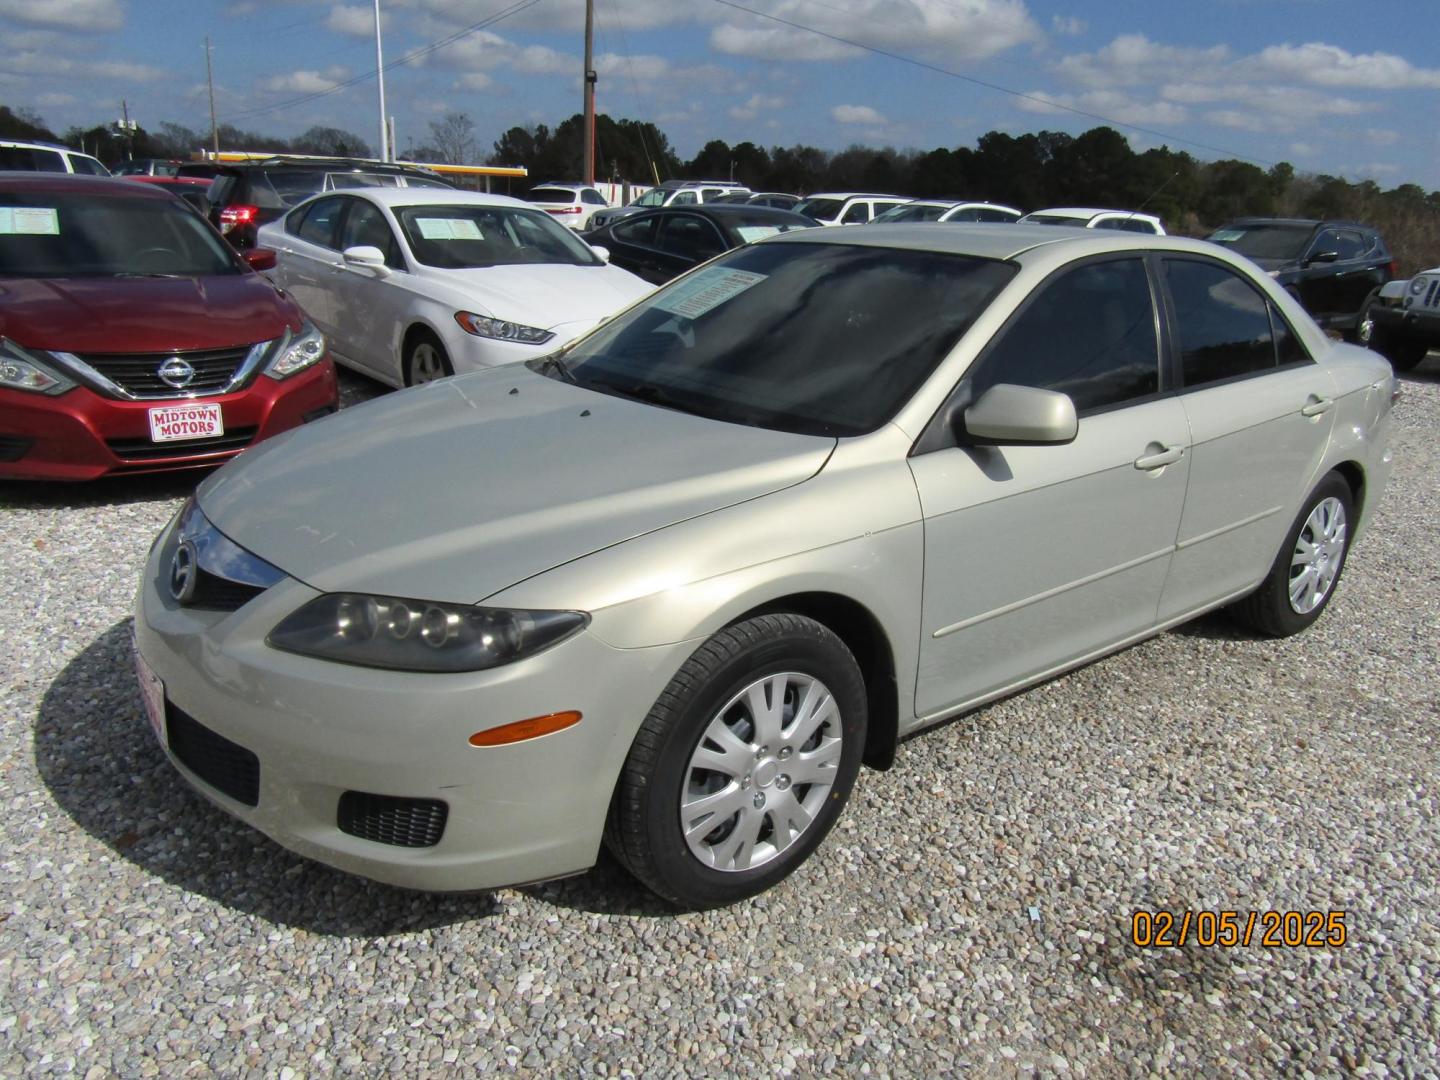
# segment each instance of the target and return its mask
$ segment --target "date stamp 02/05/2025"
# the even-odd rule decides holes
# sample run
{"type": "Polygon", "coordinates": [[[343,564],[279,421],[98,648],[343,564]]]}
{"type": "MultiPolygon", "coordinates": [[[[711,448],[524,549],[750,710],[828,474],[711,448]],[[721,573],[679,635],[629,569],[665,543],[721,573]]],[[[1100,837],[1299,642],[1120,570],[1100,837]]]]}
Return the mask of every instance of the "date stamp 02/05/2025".
{"type": "Polygon", "coordinates": [[[1258,946],[1268,948],[1340,948],[1347,944],[1346,911],[1269,910],[1265,911],[1211,910],[1155,911],[1138,909],[1131,915],[1131,943],[1139,948],[1182,948],[1188,945],[1224,948],[1258,946]]]}

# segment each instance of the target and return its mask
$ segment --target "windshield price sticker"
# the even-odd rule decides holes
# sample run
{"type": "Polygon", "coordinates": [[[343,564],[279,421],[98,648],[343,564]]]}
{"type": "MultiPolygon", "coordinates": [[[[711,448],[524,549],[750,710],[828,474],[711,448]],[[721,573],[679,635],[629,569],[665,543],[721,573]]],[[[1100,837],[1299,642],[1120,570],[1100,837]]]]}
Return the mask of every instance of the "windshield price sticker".
{"type": "Polygon", "coordinates": [[[0,207],[0,235],[59,235],[58,211],[53,208],[30,207],[0,207]]]}
{"type": "Polygon", "coordinates": [[[1244,234],[1244,229],[1225,229],[1214,232],[1209,238],[1212,242],[1221,243],[1232,242],[1240,239],[1244,234]]]}
{"type": "Polygon", "coordinates": [[[779,234],[782,230],[777,226],[739,226],[736,231],[747,244],[770,236],[779,234]]]}
{"type": "Polygon", "coordinates": [[[152,408],[148,411],[152,442],[159,442],[206,438],[225,434],[220,404],[216,403],[205,403],[152,408]]]}
{"type": "Polygon", "coordinates": [[[435,218],[417,217],[415,220],[422,237],[428,240],[448,240],[457,239],[480,240],[483,236],[476,222],[467,218],[435,218]]]}
{"type": "Polygon", "coordinates": [[[653,306],[657,309],[691,319],[696,319],[765,279],[766,275],[744,271],[719,268],[709,268],[692,275],[685,280],[669,288],[653,306]]]}

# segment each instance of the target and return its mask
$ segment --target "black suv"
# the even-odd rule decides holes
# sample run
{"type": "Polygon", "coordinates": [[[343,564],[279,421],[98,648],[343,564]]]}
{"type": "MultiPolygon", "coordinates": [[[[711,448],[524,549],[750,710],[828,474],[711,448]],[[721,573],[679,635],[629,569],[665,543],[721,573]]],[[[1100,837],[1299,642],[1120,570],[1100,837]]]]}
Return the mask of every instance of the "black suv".
{"type": "Polygon", "coordinates": [[[208,190],[209,218],[236,248],[244,250],[255,246],[258,227],[281,216],[300,202],[321,191],[361,187],[401,187],[450,188],[455,187],[435,173],[418,167],[360,159],[278,158],[221,164],[208,190]]]}
{"type": "Polygon", "coordinates": [[[1286,291],[1291,293],[1322,327],[1339,329],[1354,341],[1362,313],[1384,284],[1396,277],[1397,265],[1376,229],[1350,222],[1300,219],[1245,218],[1230,222],[1206,238],[1241,253],[1269,272],[1286,291]]]}

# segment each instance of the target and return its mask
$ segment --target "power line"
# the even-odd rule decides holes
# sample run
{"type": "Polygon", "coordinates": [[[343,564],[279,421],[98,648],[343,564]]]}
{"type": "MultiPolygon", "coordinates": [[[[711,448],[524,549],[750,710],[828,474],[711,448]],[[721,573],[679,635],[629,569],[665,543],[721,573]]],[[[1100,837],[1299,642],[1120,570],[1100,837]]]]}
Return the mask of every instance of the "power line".
{"type": "MultiPolygon", "coordinates": [[[[504,9],[439,40],[405,54],[383,65],[387,72],[421,58],[537,4],[541,0],[522,0],[504,9]]],[[[226,119],[231,123],[289,108],[328,96],[377,76],[379,69],[377,68],[338,83],[334,86],[263,107],[244,111],[226,119]]]]}
{"type": "Polygon", "coordinates": [[[748,7],[733,0],[714,0],[719,4],[854,48],[881,56],[1017,98],[1151,136],[1171,142],[1180,143],[1221,155],[1273,167],[1275,162],[1246,155],[1234,151],[1118,120],[1090,111],[1061,103],[1039,95],[1019,91],[969,75],[822,30],[748,7]]]}

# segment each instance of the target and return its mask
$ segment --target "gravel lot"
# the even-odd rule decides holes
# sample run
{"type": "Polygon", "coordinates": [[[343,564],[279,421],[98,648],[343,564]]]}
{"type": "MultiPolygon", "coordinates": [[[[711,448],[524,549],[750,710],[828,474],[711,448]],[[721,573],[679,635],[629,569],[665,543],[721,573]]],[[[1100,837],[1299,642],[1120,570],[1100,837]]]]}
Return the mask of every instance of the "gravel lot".
{"type": "MultiPolygon", "coordinates": [[[[863,775],[847,815],[815,858],[782,888],[732,909],[681,917],[668,913],[606,860],[586,877],[483,896],[426,896],[379,886],[296,858],[206,804],[165,763],[140,714],[128,646],[131,596],[148,545],[195,479],[138,478],[81,488],[0,487],[4,532],[0,765],[0,1074],[321,1076],[336,1073],[558,1072],[566,1075],[913,1074],[968,1068],[981,1075],[1248,1074],[1432,1075],[1440,1061],[1440,825],[1438,818],[1440,580],[1434,568],[1435,493],[1440,486],[1440,355],[1408,377],[1397,413],[1396,469],[1374,528],[1354,552],[1334,603],[1311,633],[1280,643],[1251,639],[1213,616],[906,743],[893,771],[863,775]],[[1345,949],[1136,949],[1128,939],[1134,908],[1345,909],[1351,937],[1345,949]]],[[[347,377],[347,401],[380,389],[347,377]]]]}

